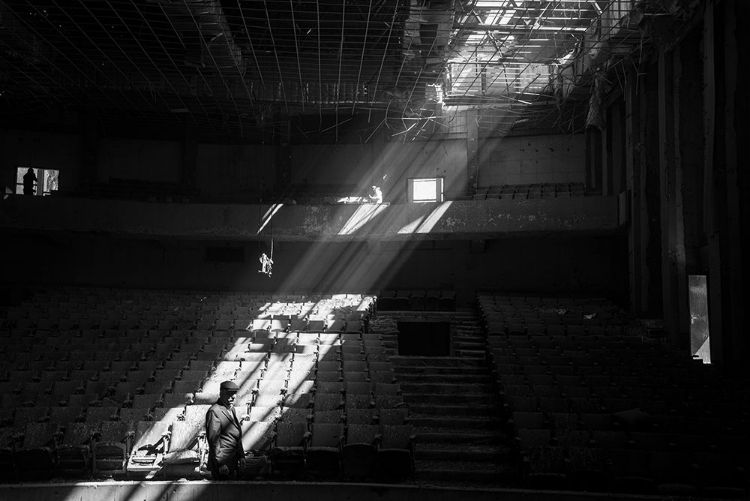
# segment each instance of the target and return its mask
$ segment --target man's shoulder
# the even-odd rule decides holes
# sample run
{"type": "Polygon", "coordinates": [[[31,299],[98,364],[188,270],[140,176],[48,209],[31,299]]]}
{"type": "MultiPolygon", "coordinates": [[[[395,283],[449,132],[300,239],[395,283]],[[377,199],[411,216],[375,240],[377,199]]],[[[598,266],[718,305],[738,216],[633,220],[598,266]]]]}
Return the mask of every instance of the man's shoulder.
{"type": "Polygon", "coordinates": [[[218,414],[223,413],[224,407],[219,403],[217,402],[213,404],[208,408],[207,413],[211,413],[218,414]]]}

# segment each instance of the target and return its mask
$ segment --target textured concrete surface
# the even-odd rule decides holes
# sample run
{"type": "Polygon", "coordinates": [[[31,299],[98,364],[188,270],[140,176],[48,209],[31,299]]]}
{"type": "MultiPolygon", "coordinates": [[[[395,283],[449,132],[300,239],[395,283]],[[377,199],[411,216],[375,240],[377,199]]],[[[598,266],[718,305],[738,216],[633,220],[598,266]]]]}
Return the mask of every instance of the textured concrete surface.
{"type": "Polygon", "coordinates": [[[108,233],[116,235],[238,240],[250,240],[272,235],[278,240],[301,241],[335,241],[427,238],[435,240],[457,238],[488,238],[512,234],[571,232],[608,233],[618,229],[618,197],[580,197],[565,199],[460,201],[421,204],[365,205],[344,204],[330,205],[253,205],[156,203],[114,200],[99,200],[53,197],[33,197],[11,196],[0,205],[0,227],[27,230],[42,230],[108,233]]]}

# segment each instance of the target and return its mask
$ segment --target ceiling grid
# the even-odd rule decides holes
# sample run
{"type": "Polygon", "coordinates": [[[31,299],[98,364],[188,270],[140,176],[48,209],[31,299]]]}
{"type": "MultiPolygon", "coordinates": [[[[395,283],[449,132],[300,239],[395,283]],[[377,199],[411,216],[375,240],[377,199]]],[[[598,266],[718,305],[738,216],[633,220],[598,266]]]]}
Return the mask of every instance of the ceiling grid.
{"type": "Polygon", "coordinates": [[[200,134],[240,138],[274,130],[275,124],[297,120],[299,132],[307,137],[329,131],[339,140],[339,125],[357,115],[365,115],[366,138],[380,127],[412,139],[433,131],[455,130],[451,119],[462,110],[475,107],[497,134],[519,127],[539,128],[543,124],[579,123],[595,81],[590,74],[609,64],[639,58],[648,35],[643,23],[652,13],[674,15],[662,0],[277,0],[103,0],[0,0],[0,109],[19,122],[39,115],[41,109],[73,113],[94,110],[107,127],[147,127],[176,129],[190,122],[200,134]],[[313,129],[309,117],[315,117],[318,130],[313,129]],[[561,107],[564,100],[573,110],[561,107]]]}

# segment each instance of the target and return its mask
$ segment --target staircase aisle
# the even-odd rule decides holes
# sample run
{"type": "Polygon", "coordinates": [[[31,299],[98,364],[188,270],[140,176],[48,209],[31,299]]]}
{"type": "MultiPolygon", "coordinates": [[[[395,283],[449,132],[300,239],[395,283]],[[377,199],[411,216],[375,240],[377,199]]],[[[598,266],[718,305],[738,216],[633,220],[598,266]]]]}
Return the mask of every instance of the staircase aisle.
{"type": "Polygon", "coordinates": [[[500,406],[492,386],[489,366],[486,359],[485,338],[476,315],[470,312],[456,312],[449,316],[451,324],[451,357],[395,356],[391,358],[404,398],[410,409],[410,420],[417,436],[416,455],[416,479],[421,482],[438,483],[466,483],[510,487],[515,485],[519,480],[518,468],[511,460],[509,440],[504,432],[500,406]]]}

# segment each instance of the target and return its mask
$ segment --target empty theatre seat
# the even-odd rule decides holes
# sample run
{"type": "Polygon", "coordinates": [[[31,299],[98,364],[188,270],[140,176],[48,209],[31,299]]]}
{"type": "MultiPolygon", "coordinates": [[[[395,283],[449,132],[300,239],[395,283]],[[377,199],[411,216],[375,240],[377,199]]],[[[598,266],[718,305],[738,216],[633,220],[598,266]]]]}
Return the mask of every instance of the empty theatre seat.
{"type": "Polygon", "coordinates": [[[127,471],[129,476],[149,478],[161,469],[163,456],[169,450],[170,430],[172,420],[161,420],[157,421],[142,421],[137,423],[133,441],[132,450],[127,463],[127,471]]]}
{"type": "Polygon", "coordinates": [[[57,467],[57,458],[56,454],[57,446],[61,438],[60,426],[56,423],[30,423],[25,427],[22,439],[19,446],[14,452],[14,461],[17,473],[23,476],[51,476],[57,467]]]}
{"type": "Polygon", "coordinates": [[[126,473],[127,459],[132,447],[135,430],[135,424],[131,422],[118,422],[107,421],[98,424],[93,447],[92,464],[94,474],[116,475],[126,473]]]}
{"type": "Polygon", "coordinates": [[[409,425],[396,426],[392,425],[380,425],[380,445],[377,455],[376,475],[379,480],[389,481],[413,478],[414,474],[414,453],[416,438],[413,426],[409,425]]]}
{"type": "Polygon", "coordinates": [[[380,441],[380,429],[378,425],[366,424],[355,424],[349,423],[347,426],[346,439],[342,449],[342,473],[344,478],[356,480],[374,479],[377,471],[377,454],[380,441]]]}
{"type": "Polygon", "coordinates": [[[341,468],[341,451],[344,440],[344,425],[341,423],[317,423],[312,423],[310,440],[306,453],[306,462],[307,472],[314,476],[335,477],[339,476],[341,468]]]}
{"type": "Polygon", "coordinates": [[[310,437],[310,433],[306,422],[287,422],[278,422],[276,426],[276,435],[269,456],[271,463],[271,472],[287,475],[301,475],[304,471],[306,453],[310,437]]]}
{"type": "Polygon", "coordinates": [[[57,453],[58,469],[62,472],[73,474],[88,474],[91,470],[91,466],[92,446],[95,434],[95,428],[85,423],[68,422],[63,425],[62,439],[57,447],[57,453]]]}
{"type": "Polygon", "coordinates": [[[184,420],[173,421],[171,425],[168,451],[164,454],[163,461],[164,475],[168,478],[194,477],[199,476],[201,466],[206,463],[207,445],[205,441],[205,432],[206,414],[210,405],[188,405],[185,410],[184,420]]]}

